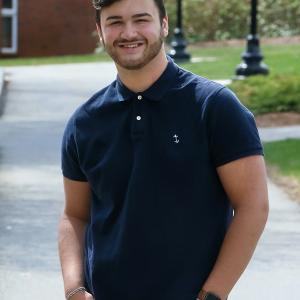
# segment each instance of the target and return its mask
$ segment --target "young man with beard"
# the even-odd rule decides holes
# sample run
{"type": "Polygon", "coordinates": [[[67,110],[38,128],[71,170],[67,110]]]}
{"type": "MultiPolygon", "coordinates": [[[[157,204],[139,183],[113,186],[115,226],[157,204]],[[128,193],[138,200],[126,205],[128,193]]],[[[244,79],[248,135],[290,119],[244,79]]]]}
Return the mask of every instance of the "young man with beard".
{"type": "Polygon", "coordinates": [[[97,93],[74,113],[67,124],[62,145],[62,166],[65,190],[65,210],[60,222],[59,237],[59,249],[67,300],[165,300],[226,299],[249,262],[265,224],[268,212],[268,205],[265,168],[262,148],[252,114],[241,104],[233,93],[225,87],[181,69],[165,54],[164,40],[168,33],[168,21],[162,0],[99,0],[94,2],[98,15],[97,28],[104,47],[115,63],[118,73],[117,79],[110,85],[97,93]]]}

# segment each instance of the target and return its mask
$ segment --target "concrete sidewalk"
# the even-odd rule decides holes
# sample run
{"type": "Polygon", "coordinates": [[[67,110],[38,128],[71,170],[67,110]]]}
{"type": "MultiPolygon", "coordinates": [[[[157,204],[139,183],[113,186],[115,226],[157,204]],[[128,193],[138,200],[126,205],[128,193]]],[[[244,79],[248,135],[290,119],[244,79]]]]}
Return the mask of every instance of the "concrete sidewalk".
{"type": "Polygon", "coordinates": [[[295,138],[299,139],[300,137],[300,125],[295,125],[297,126],[290,126],[271,128],[260,128],[259,131],[261,139],[265,142],[269,142],[273,141],[282,140],[289,138],[295,138]]]}
{"type": "Polygon", "coordinates": [[[0,65],[0,118],[3,112],[4,108],[3,94],[5,81],[4,80],[4,70],[0,65]]]}
{"type": "MultiPolygon", "coordinates": [[[[57,222],[63,206],[63,194],[60,170],[60,140],[67,119],[77,106],[98,90],[115,78],[116,73],[114,67],[111,63],[86,64],[6,68],[6,77],[9,82],[4,115],[0,119],[0,250],[0,290],[1,300],[64,299],[57,250],[57,222]]],[[[269,187],[271,209],[268,224],[252,261],[231,295],[230,300],[286,299],[299,300],[298,289],[300,274],[300,206],[289,200],[287,195],[270,182],[269,187]]],[[[270,129],[263,129],[259,132],[264,140],[281,139],[287,137],[299,137],[299,127],[294,128],[270,129]]]]}
{"type": "Polygon", "coordinates": [[[0,69],[0,97],[1,95],[3,90],[4,78],[4,70],[1,66],[0,69]]]}
{"type": "Polygon", "coordinates": [[[252,260],[230,296],[230,300],[259,300],[268,299],[277,300],[284,299],[295,300],[299,299],[300,258],[300,205],[291,201],[285,193],[271,182],[269,181],[268,186],[270,202],[270,212],[268,221],[264,232],[256,250],[252,260]]]}

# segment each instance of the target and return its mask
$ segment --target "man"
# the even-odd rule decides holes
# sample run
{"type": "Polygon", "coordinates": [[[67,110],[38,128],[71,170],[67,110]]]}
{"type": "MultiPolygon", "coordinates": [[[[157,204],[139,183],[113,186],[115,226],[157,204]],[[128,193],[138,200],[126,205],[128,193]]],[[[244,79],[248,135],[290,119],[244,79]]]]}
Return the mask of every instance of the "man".
{"type": "Polygon", "coordinates": [[[65,192],[65,210],[60,222],[59,237],[59,250],[67,299],[78,300],[193,300],[197,298],[211,300],[225,300],[249,262],[267,219],[268,207],[266,179],[262,148],[252,114],[238,101],[234,94],[225,87],[181,69],[165,54],[163,42],[168,33],[168,21],[162,0],[102,0],[96,1],[98,33],[107,52],[115,62],[119,76],[113,83],[96,94],[73,114],[66,128],[62,145],[62,164],[65,192]]]}

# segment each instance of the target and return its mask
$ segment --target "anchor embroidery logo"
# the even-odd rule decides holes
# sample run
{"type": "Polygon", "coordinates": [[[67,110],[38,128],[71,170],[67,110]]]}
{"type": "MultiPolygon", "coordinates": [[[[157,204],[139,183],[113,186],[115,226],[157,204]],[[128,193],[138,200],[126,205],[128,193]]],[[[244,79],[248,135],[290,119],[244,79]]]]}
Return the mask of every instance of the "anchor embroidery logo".
{"type": "Polygon", "coordinates": [[[178,135],[175,134],[173,137],[174,139],[174,143],[178,144],[180,140],[178,139],[178,135]]]}

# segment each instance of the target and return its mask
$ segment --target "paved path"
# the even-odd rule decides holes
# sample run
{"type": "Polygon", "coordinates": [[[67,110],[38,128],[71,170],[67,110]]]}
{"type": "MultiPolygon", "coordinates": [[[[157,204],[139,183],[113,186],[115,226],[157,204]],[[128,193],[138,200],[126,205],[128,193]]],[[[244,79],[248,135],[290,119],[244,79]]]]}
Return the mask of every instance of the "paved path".
{"type": "Polygon", "coordinates": [[[78,65],[16,68],[6,69],[6,77],[10,82],[8,88],[8,97],[4,115],[0,119],[0,259],[0,300],[30,300],[34,299],[53,300],[64,300],[57,253],[56,237],[58,217],[63,207],[63,194],[61,180],[59,160],[60,152],[60,140],[66,120],[75,108],[94,91],[107,84],[114,78],[114,72],[111,64],[78,65]]]}
{"type": "Polygon", "coordinates": [[[4,72],[3,66],[2,68],[0,65],[0,117],[3,113],[3,109],[4,111],[5,104],[3,100],[3,95],[6,89],[5,89],[4,72]]]}
{"type": "MultiPolygon", "coordinates": [[[[63,195],[59,163],[60,147],[60,140],[67,118],[77,106],[94,92],[110,82],[115,76],[114,67],[109,63],[7,68],[6,76],[9,81],[5,113],[0,120],[0,264],[0,300],[30,300],[34,299],[53,300],[63,300],[63,290],[57,254],[56,237],[58,217],[63,207],[63,195]]],[[[283,299],[299,300],[298,286],[300,275],[300,206],[288,200],[286,195],[270,182],[271,213],[268,224],[251,264],[236,287],[230,299],[235,300],[283,299]]],[[[264,139],[283,138],[277,131],[265,130],[261,132],[264,139]]],[[[299,128],[295,128],[293,135],[299,134],[299,128]]]]}
{"type": "Polygon", "coordinates": [[[261,139],[267,142],[286,139],[287,138],[300,138],[300,126],[286,126],[286,127],[266,128],[262,128],[259,130],[260,132],[261,139]]]}

